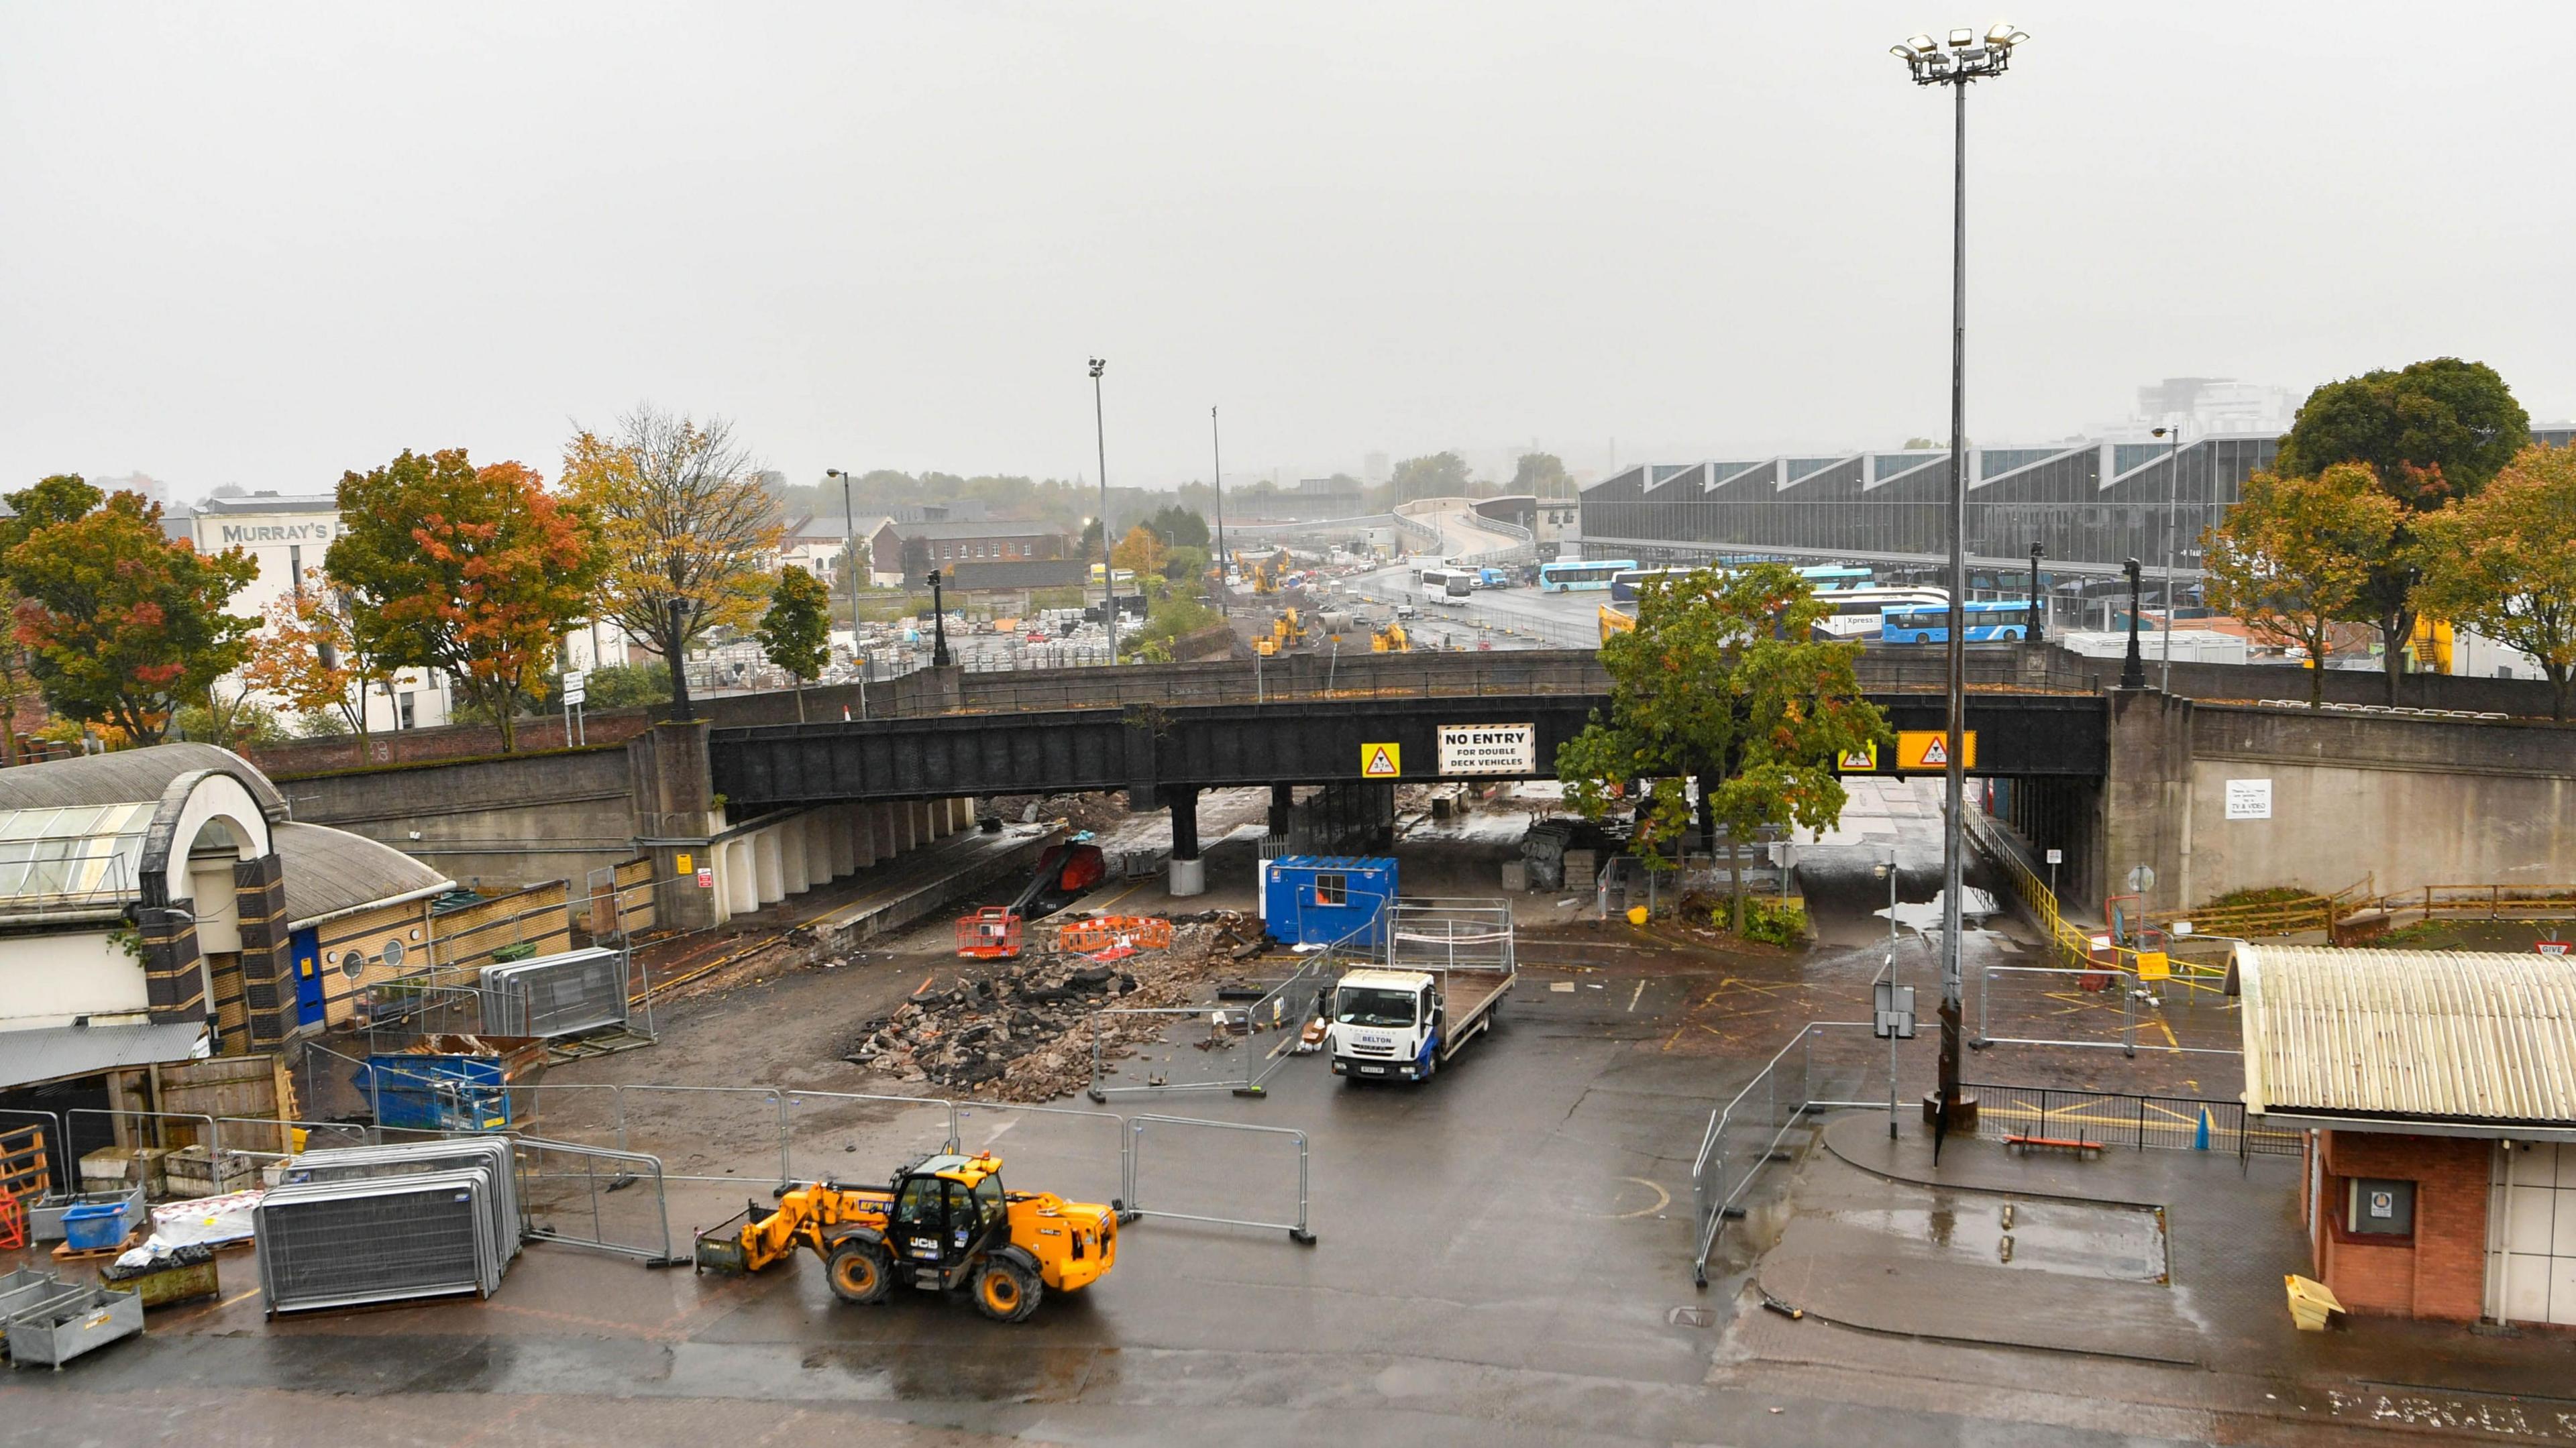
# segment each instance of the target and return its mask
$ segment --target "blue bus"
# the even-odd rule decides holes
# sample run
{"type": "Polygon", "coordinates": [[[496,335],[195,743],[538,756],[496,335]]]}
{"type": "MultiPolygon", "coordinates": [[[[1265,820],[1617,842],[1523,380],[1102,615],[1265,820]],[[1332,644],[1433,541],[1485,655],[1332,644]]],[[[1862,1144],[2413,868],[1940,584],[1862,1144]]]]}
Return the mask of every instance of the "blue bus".
{"type": "MultiPolygon", "coordinates": [[[[1793,569],[1819,594],[1870,587],[1875,581],[1869,568],[1835,565],[1819,565],[1793,569]]],[[[1635,602],[1643,581],[1657,577],[1681,577],[1702,570],[1695,566],[1673,566],[1658,568],[1632,568],[1612,578],[1610,588],[1615,602],[1635,602]]],[[[1722,571],[1736,571],[1731,567],[1722,571]]]]}
{"type": "Polygon", "coordinates": [[[1542,592],[1555,593],[1578,591],[1598,591],[1610,589],[1614,578],[1621,573],[1635,570],[1638,566],[1635,560],[1584,560],[1553,562],[1542,565],[1539,571],[1539,586],[1542,592]]]}
{"type": "MultiPolygon", "coordinates": [[[[1966,621],[1966,641],[1973,643],[2025,639],[2031,614],[2029,600],[1970,601],[1963,605],[1966,621]]],[[[1949,604],[1930,607],[1895,607],[1882,610],[1879,638],[1885,643],[1948,643],[1949,604]]]]}

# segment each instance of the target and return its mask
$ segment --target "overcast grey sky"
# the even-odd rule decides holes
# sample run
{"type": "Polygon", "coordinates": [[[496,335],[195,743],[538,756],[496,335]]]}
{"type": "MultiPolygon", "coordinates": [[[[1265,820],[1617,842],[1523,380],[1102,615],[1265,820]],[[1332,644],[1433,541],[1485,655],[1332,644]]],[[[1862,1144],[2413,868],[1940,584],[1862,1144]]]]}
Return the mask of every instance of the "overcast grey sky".
{"type": "Polygon", "coordinates": [[[2442,353],[2496,364],[2537,419],[2576,414],[2566,73],[2576,5],[2029,3],[2005,13],[1908,3],[1308,4],[1094,4],[9,5],[0,10],[0,486],[59,470],[152,472],[192,494],[218,483],[315,491],[404,447],[457,446],[555,471],[569,419],[604,420],[637,399],[733,416],[767,460],[802,481],[829,467],[1092,473],[1088,353],[1105,355],[1111,479],[1156,486],[1206,474],[1208,406],[1225,406],[1229,474],[1358,466],[1362,456],[1540,440],[1583,469],[1638,457],[1894,443],[1945,431],[1950,137],[1946,93],[1913,88],[1886,47],[1909,31],[2013,18],[2034,34],[2010,75],[1970,96],[1970,434],[1982,442],[2052,438],[2129,411],[2138,384],[2181,373],[2295,386],[2442,353]]]}

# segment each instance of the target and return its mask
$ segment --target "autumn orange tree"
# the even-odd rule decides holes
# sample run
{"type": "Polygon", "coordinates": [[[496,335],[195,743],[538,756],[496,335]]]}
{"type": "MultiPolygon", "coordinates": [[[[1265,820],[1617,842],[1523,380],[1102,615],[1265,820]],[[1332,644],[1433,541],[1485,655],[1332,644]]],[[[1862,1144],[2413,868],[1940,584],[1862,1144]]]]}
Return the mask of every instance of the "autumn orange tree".
{"type": "Polygon", "coordinates": [[[1165,542],[1140,523],[1130,529],[1113,550],[1112,560],[1115,568],[1131,571],[1141,586],[1146,577],[1161,575],[1168,553],[1165,542]]]}
{"type": "Polygon", "coordinates": [[[2391,567],[2402,545],[2405,506],[2382,490],[2368,465],[2346,463],[2327,467],[2315,477],[2289,477],[2257,472],[2247,479],[2238,502],[2204,539],[2207,596],[2212,606],[2238,619],[2255,637],[2304,650],[2314,671],[2310,680],[2311,708],[2322,707],[2323,677],[2335,622],[2349,618],[2366,599],[2374,579],[2391,567]]]}
{"type": "Polygon", "coordinates": [[[462,448],[404,454],[368,473],[345,473],[337,490],[344,532],[326,554],[325,575],[344,592],[353,642],[387,667],[430,667],[446,673],[467,702],[498,724],[504,751],[516,750],[516,719],[526,704],[543,697],[562,631],[583,615],[602,564],[577,506],[547,494],[537,473],[514,461],[476,467],[462,448]]]}
{"type": "Polygon", "coordinates": [[[243,671],[244,682],[262,694],[277,699],[300,714],[334,715],[361,739],[367,735],[366,690],[383,688],[390,703],[397,670],[360,641],[351,618],[350,599],[319,569],[310,569],[294,591],[272,602],[266,613],[266,627],[253,638],[250,658],[243,671]]]}
{"type": "Polygon", "coordinates": [[[237,548],[210,557],[163,532],[160,506],[128,491],[106,496],[76,475],[56,475],[6,499],[16,515],[0,527],[0,567],[15,592],[14,639],[26,652],[26,666],[56,712],[77,721],[111,726],[137,744],[158,743],[180,706],[207,702],[212,684],[243,661],[254,620],[224,612],[228,601],[257,574],[255,561],[237,548]]]}

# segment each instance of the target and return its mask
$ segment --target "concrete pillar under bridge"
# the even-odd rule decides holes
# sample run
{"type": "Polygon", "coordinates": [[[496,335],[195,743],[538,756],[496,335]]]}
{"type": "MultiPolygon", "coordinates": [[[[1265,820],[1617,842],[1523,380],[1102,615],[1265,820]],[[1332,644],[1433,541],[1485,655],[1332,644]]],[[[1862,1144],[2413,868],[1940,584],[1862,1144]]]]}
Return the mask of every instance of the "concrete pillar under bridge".
{"type": "Polygon", "coordinates": [[[2147,911],[2165,911],[2189,906],[2188,836],[2192,828],[2191,807],[2192,751],[2190,701],[2145,689],[2115,689],[2105,690],[2110,712],[2106,773],[2097,792],[2092,837],[2100,843],[2098,857],[2086,851],[2086,864],[2083,898],[2098,904],[2107,895],[2131,893],[2126,881],[2136,866],[2147,866],[2156,876],[2142,903],[2147,911]]]}
{"type": "Polygon", "coordinates": [[[660,923],[689,930],[715,925],[721,912],[713,891],[695,887],[695,866],[708,859],[711,838],[723,830],[722,810],[713,804],[708,751],[708,724],[703,720],[659,722],[627,743],[635,836],[652,855],[654,879],[675,882],[657,893],[656,908],[660,923]],[[679,868],[682,855],[690,857],[691,869],[679,868]]]}
{"type": "Polygon", "coordinates": [[[1192,786],[1167,789],[1172,843],[1168,881],[1169,893],[1176,897],[1196,896],[1205,893],[1205,864],[1200,852],[1197,816],[1198,790],[1192,786]]]}

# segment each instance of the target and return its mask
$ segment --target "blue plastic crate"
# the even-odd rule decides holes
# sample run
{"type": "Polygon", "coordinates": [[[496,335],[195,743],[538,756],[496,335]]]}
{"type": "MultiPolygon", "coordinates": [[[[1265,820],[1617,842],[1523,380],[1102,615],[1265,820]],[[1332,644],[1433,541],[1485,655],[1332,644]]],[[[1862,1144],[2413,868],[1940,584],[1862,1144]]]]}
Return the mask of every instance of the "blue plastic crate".
{"type": "Polygon", "coordinates": [[[74,1251],[88,1251],[114,1247],[123,1241],[127,1233],[122,1206],[114,1202],[74,1206],[63,1214],[67,1246],[74,1251]]]}

